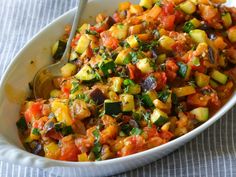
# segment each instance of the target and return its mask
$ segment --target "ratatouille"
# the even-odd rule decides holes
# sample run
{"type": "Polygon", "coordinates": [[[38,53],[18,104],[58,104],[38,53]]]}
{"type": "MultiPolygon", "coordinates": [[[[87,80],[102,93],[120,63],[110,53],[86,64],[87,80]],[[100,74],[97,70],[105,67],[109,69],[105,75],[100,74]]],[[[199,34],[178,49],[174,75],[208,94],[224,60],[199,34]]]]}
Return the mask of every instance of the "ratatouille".
{"type": "MultiPolygon", "coordinates": [[[[236,8],[229,8],[222,5],[226,0],[141,0],[139,4],[132,4],[128,2],[121,3],[118,9],[111,17],[101,13],[97,15],[95,24],[86,23],[79,27],[71,45],[72,50],[68,63],[61,68],[62,77],[54,78],[55,89],[50,92],[50,98],[46,100],[40,99],[35,100],[29,98],[22,106],[19,119],[16,124],[19,130],[20,137],[26,149],[31,152],[48,158],[69,161],[88,161],[103,160],[126,156],[159,146],[187,133],[209,119],[229,98],[234,90],[236,75],[236,8]]],[[[65,35],[51,48],[54,60],[60,59],[64,51],[70,29],[69,25],[65,29],[65,35]]]]}

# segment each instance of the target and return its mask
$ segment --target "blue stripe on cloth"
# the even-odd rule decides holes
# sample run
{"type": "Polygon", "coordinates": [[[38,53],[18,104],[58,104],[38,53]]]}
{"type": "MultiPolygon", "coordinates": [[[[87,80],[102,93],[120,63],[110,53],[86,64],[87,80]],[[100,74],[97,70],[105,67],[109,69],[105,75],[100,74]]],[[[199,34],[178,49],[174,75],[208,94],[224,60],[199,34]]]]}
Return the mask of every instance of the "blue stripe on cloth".
{"type": "MultiPolygon", "coordinates": [[[[236,176],[236,150],[235,146],[236,128],[236,122],[235,115],[236,109],[231,109],[223,118],[196,138],[179,149],[162,159],[145,166],[115,176],[124,177],[148,176],[172,177],[176,177],[180,176],[185,177],[196,176],[219,177],[226,176],[224,177],[236,176]]],[[[77,0],[10,0],[0,0],[0,53],[0,74],[1,76],[11,60],[14,56],[23,46],[26,42],[42,28],[54,19],[75,6],[77,0]]],[[[0,161],[0,177],[52,177],[59,176],[59,169],[55,176],[51,173],[45,173],[40,169],[28,167],[22,167],[18,165],[8,163],[0,161]]]]}

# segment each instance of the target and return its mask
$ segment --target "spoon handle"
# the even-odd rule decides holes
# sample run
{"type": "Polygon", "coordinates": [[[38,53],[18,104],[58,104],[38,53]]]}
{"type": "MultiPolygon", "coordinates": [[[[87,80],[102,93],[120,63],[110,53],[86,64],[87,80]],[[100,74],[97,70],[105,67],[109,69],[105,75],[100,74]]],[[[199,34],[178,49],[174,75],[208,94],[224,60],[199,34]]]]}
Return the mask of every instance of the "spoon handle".
{"type": "Polygon", "coordinates": [[[78,0],[77,8],[74,18],[71,30],[67,43],[66,48],[60,61],[63,65],[67,63],[68,61],[68,54],[70,51],[70,49],[71,43],[76,33],[79,21],[81,17],[81,15],[86,3],[87,3],[87,0],[78,0]]]}

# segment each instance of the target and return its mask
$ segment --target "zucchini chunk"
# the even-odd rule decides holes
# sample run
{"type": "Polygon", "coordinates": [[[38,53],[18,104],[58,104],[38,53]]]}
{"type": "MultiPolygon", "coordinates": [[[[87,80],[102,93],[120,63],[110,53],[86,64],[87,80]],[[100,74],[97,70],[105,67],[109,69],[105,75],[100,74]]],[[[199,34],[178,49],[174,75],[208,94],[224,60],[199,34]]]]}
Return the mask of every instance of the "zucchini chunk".
{"type": "Polygon", "coordinates": [[[216,81],[222,84],[226,84],[227,80],[228,80],[228,76],[222,73],[217,70],[213,70],[210,75],[211,77],[212,78],[216,81]]]}
{"type": "Polygon", "coordinates": [[[210,77],[209,76],[202,73],[196,72],[195,74],[195,78],[196,84],[200,87],[204,87],[208,85],[210,80],[210,77]]]}
{"type": "Polygon", "coordinates": [[[139,44],[137,37],[138,36],[132,35],[130,36],[126,39],[126,40],[128,44],[129,44],[131,48],[136,48],[140,45],[139,44]]]}
{"type": "Polygon", "coordinates": [[[153,5],[153,0],[140,0],[140,1],[139,5],[148,9],[150,9],[153,5]]]}
{"type": "Polygon", "coordinates": [[[151,122],[157,126],[161,126],[165,124],[168,120],[168,115],[164,112],[157,108],[155,109],[154,110],[151,116],[151,122]]]}
{"type": "Polygon", "coordinates": [[[147,58],[143,58],[145,59],[140,59],[136,65],[137,65],[137,68],[141,70],[141,72],[146,74],[154,71],[153,66],[152,68],[151,63],[149,59],[147,58]]]}
{"type": "Polygon", "coordinates": [[[135,95],[140,93],[141,92],[141,88],[140,85],[136,84],[132,84],[134,85],[130,85],[125,88],[127,88],[126,92],[127,90],[127,93],[135,95]]]}
{"type": "Polygon", "coordinates": [[[195,12],[196,10],[196,5],[192,2],[188,0],[184,2],[183,2],[179,5],[180,9],[187,14],[191,14],[195,12]]]}
{"type": "Polygon", "coordinates": [[[116,24],[118,25],[114,25],[108,30],[111,31],[111,35],[116,38],[120,40],[122,40],[126,38],[128,34],[128,27],[129,29],[128,25],[122,24],[116,24]]]}
{"type": "Polygon", "coordinates": [[[159,43],[161,47],[167,50],[171,50],[170,51],[172,50],[172,47],[175,42],[175,40],[165,35],[164,35],[159,39],[159,43]]]}
{"type": "Polygon", "coordinates": [[[116,101],[116,102],[109,100],[105,100],[104,104],[104,108],[105,114],[113,116],[111,115],[117,115],[122,112],[122,110],[121,105],[122,105],[120,101],[116,101]]]}
{"type": "Polygon", "coordinates": [[[79,34],[85,34],[87,29],[88,31],[90,28],[90,24],[85,23],[78,29],[76,30],[79,32],[81,33],[79,34]]]}
{"type": "Polygon", "coordinates": [[[108,78],[108,82],[110,86],[110,90],[112,90],[112,91],[120,93],[122,90],[121,86],[122,88],[123,78],[119,77],[111,77],[113,78],[108,78]]]}
{"type": "Polygon", "coordinates": [[[120,96],[122,103],[122,111],[125,112],[133,111],[135,108],[134,100],[134,96],[129,94],[121,94],[120,96]]]}
{"type": "Polygon", "coordinates": [[[77,69],[76,67],[77,66],[71,63],[66,63],[61,69],[61,73],[63,77],[69,77],[75,74],[77,69]]]}
{"type": "Polygon", "coordinates": [[[196,108],[189,112],[194,115],[195,115],[196,119],[201,122],[204,122],[208,120],[209,116],[209,112],[208,108],[204,107],[200,107],[196,108]]]}
{"type": "Polygon", "coordinates": [[[129,53],[132,51],[129,49],[125,49],[121,51],[117,56],[115,60],[115,63],[119,65],[124,65],[128,64],[131,59],[131,57],[129,53]]]}
{"type": "Polygon", "coordinates": [[[75,46],[75,51],[80,54],[82,54],[88,47],[90,43],[90,42],[89,38],[85,35],[82,35],[79,40],[76,47],[75,46]]]}
{"type": "Polygon", "coordinates": [[[147,92],[142,94],[142,100],[144,104],[148,107],[153,107],[154,106],[153,101],[158,98],[157,95],[156,91],[152,90],[151,91],[147,91],[147,92]]]}
{"type": "Polygon", "coordinates": [[[81,69],[75,76],[76,78],[82,81],[91,81],[96,78],[95,71],[88,65],[84,65],[81,69]]]}
{"type": "Polygon", "coordinates": [[[176,95],[177,97],[181,97],[189,95],[196,93],[196,91],[194,87],[192,86],[183,86],[185,87],[174,88],[173,91],[176,95]]]}
{"type": "Polygon", "coordinates": [[[226,28],[230,27],[232,24],[232,20],[231,16],[229,12],[226,13],[222,15],[222,19],[223,23],[226,28]]]}
{"type": "Polygon", "coordinates": [[[191,19],[191,20],[186,22],[183,27],[183,31],[187,33],[191,32],[190,31],[195,29],[199,27],[201,24],[199,20],[195,18],[191,19]]]}
{"type": "Polygon", "coordinates": [[[77,60],[78,59],[78,55],[75,51],[71,51],[69,61],[72,61],[70,62],[77,60]]]}
{"type": "Polygon", "coordinates": [[[178,62],[177,65],[179,66],[179,70],[177,71],[178,75],[186,80],[189,78],[191,71],[191,67],[187,65],[182,62],[178,62]]]}
{"type": "Polygon", "coordinates": [[[109,59],[107,60],[103,60],[100,65],[101,66],[99,66],[105,76],[109,76],[113,71],[114,73],[115,68],[115,64],[113,60],[109,59]]]}
{"type": "Polygon", "coordinates": [[[62,96],[62,91],[57,89],[53,89],[50,93],[50,98],[59,98],[60,96],[61,94],[62,96]]]}
{"type": "Polygon", "coordinates": [[[52,55],[55,60],[57,60],[61,59],[62,56],[65,50],[66,46],[66,42],[61,40],[59,40],[53,45],[52,50],[52,55]]]}
{"type": "Polygon", "coordinates": [[[194,41],[198,43],[204,43],[202,42],[207,43],[207,39],[208,39],[206,32],[202,30],[198,29],[193,29],[195,30],[191,30],[189,33],[189,34],[194,41]]]}
{"type": "Polygon", "coordinates": [[[218,87],[220,85],[218,83],[211,79],[210,79],[209,83],[211,87],[212,86],[214,88],[218,87]]]}
{"type": "Polygon", "coordinates": [[[227,30],[229,40],[233,43],[235,43],[236,41],[236,26],[232,26],[234,27],[229,28],[228,32],[227,30]]]}

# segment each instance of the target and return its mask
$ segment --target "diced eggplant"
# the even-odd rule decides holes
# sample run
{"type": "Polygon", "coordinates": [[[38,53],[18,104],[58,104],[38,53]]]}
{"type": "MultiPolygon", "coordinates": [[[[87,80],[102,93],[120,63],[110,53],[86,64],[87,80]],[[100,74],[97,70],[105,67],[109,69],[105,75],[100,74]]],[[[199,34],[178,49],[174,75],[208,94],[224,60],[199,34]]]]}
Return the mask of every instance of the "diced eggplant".
{"type": "Polygon", "coordinates": [[[215,40],[217,37],[215,33],[208,33],[208,38],[211,40],[215,40]]]}
{"type": "Polygon", "coordinates": [[[152,76],[148,76],[144,81],[141,86],[144,91],[153,90],[157,87],[157,85],[156,78],[152,76]]]}
{"type": "Polygon", "coordinates": [[[132,118],[129,122],[129,123],[132,127],[137,128],[139,127],[138,123],[133,119],[132,118]]]}
{"type": "Polygon", "coordinates": [[[31,153],[32,152],[34,154],[38,155],[43,153],[43,145],[38,141],[33,141],[29,143],[29,148],[31,153]]]}
{"type": "Polygon", "coordinates": [[[105,19],[104,23],[106,23],[107,24],[109,28],[114,24],[115,24],[115,23],[114,19],[110,16],[109,16],[105,19]]]}
{"type": "Polygon", "coordinates": [[[43,130],[44,128],[45,132],[46,133],[52,130],[53,128],[54,130],[54,122],[52,121],[48,121],[44,126],[43,130]]]}
{"type": "Polygon", "coordinates": [[[209,58],[211,63],[214,64],[215,63],[215,59],[214,52],[212,48],[213,47],[208,46],[208,52],[209,58]]]}
{"type": "Polygon", "coordinates": [[[104,103],[104,101],[106,98],[102,91],[98,88],[97,88],[93,90],[90,94],[91,99],[97,103],[99,105],[103,103],[104,103]]]}

